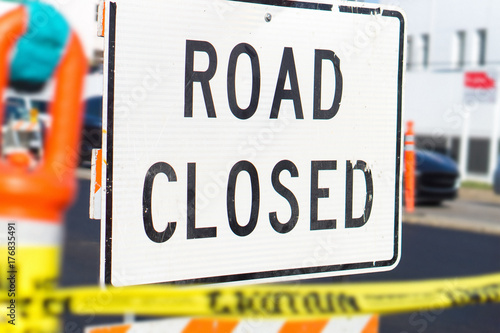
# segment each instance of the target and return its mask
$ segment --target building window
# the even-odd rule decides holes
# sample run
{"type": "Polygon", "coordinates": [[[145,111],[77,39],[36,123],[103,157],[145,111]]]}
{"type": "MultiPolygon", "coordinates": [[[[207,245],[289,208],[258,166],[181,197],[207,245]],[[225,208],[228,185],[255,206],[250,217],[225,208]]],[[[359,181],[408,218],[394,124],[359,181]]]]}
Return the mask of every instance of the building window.
{"type": "Polygon", "coordinates": [[[465,66],[466,46],[466,35],[465,31],[459,31],[455,34],[454,47],[454,57],[453,61],[455,69],[456,68],[462,68],[465,66]]]}
{"type": "Polygon", "coordinates": [[[486,64],[486,45],[487,33],[485,29],[481,29],[477,31],[477,60],[477,65],[482,66],[486,64]]]}
{"type": "Polygon", "coordinates": [[[411,70],[412,69],[412,65],[413,59],[412,60],[413,50],[413,41],[412,36],[408,36],[407,39],[407,62],[406,60],[407,66],[407,70],[411,70]]]}
{"type": "Polygon", "coordinates": [[[424,34],[421,36],[422,50],[422,65],[424,69],[429,67],[429,36],[428,34],[424,34]]]}
{"type": "Polygon", "coordinates": [[[488,139],[471,138],[469,141],[469,149],[467,165],[467,171],[472,172],[470,173],[485,174],[488,172],[488,168],[490,156],[489,155],[491,141],[488,139]]]}

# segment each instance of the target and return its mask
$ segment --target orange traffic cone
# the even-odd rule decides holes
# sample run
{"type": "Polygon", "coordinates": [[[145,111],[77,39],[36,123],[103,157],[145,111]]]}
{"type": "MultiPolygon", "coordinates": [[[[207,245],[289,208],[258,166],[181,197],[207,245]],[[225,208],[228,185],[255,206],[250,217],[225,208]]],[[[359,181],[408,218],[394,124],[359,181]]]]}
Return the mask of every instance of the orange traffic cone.
{"type": "MultiPolygon", "coordinates": [[[[62,239],[62,223],[64,213],[72,201],[76,190],[75,170],[78,162],[78,151],[82,118],[82,95],[84,79],[87,69],[87,62],[81,45],[76,35],[72,32],[66,51],[55,74],[56,87],[50,110],[53,122],[46,135],[44,148],[45,152],[43,160],[37,162],[26,152],[17,152],[8,156],[0,151],[0,292],[8,296],[7,304],[1,304],[2,309],[7,309],[7,317],[2,315],[0,319],[0,332],[59,332],[59,318],[50,315],[48,307],[35,299],[30,299],[35,291],[51,290],[57,285],[59,274],[59,256],[62,239]]],[[[0,18],[0,91],[4,92],[9,78],[8,67],[9,57],[16,40],[26,32],[27,13],[25,7],[18,7],[0,18]]],[[[0,123],[3,123],[4,103],[0,98],[0,123]]]]}

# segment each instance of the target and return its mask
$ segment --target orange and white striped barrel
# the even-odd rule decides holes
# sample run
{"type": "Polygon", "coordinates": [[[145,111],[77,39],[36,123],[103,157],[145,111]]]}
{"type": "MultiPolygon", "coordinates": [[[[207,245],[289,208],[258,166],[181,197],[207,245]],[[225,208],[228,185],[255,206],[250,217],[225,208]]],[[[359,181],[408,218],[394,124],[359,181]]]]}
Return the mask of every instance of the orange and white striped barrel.
{"type": "MultiPolygon", "coordinates": [[[[8,317],[0,316],[0,332],[54,332],[58,330],[58,318],[47,316],[44,304],[38,304],[33,300],[29,303],[23,302],[37,290],[52,290],[57,284],[59,273],[59,257],[62,240],[62,222],[65,211],[72,202],[76,188],[75,170],[78,162],[78,155],[73,153],[78,151],[82,118],[82,93],[85,74],[87,70],[87,61],[78,37],[72,32],[67,47],[55,74],[56,85],[50,112],[53,118],[53,125],[46,135],[44,147],[44,159],[36,163],[32,159],[26,152],[18,151],[10,153],[0,152],[0,291],[8,295],[7,304],[1,304],[2,309],[8,308],[8,317]]],[[[19,6],[0,16],[0,92],[5,91],[9,76],[8,70],[11,51],[17,39],[27,32],[27,12],[25,7],[19,6]]],[[[0,98],[0,122],[3,121],[4,112],[3,98],[0,98]]]]}
{"type": "Polygon", "coordinates": [[[343,332],[356,333],[378,333],[379,320],[378,316],[358,316],[360,317],[342,318],[337,318],[324,320],[304,321],[291,320],[287,321],[265,320],[224,320],[202,319],[185,318],[161,320],[117,325],[113,326],[106,326],[87,328],[84,333],[128,333],[151,332],[188,333],[237,333],[241,332],[250,333],[254,332],[263,333],[339,333],[343,332]]]}
{"type": "Polygon", "coordinates": [[[405,141],[404,164],[404,185],[405,205],[406,211],[410,213],[414,211],[415,207],[415,203],[416,169],[415,140],[414,128],[413,130],[414,124],[412,121],[407,121],[407,130],[405,134],[405,141]]]}

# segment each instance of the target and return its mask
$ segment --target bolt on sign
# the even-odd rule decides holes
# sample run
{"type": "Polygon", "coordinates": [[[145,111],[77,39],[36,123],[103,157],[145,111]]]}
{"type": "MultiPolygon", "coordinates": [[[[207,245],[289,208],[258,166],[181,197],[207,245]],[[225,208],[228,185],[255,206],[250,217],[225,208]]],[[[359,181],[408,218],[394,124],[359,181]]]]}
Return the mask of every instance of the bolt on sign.
{"type": "Polygon", "coordinates": [[[240,0],[191,0],[187,1],[121,0],[106,2],[105,39],[105,81],[104,144],[106,191],[104,198],[102,280],[117,286],[157,283],[275,281],[385,271],[398,265],[401,246],[401,131],[405,28],[404,13],[392,7],[338,2],[334,4],[288,1],[240,0]]]}

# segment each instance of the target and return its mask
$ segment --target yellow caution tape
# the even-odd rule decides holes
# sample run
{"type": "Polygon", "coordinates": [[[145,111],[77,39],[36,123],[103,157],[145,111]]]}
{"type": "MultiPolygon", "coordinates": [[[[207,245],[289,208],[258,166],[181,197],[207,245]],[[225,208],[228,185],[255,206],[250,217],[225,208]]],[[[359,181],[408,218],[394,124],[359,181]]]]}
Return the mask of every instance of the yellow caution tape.
{"type": "Polygon", "coordinates": [[[202,287],[148,286],[100,289],[95,287],[68,289],[54,292],[40,292],[26,299],[28,312],[32,304],[43,304],[46,316],[55,316],[69,310],[72,314],[83,315],[90,314],[109,315],[129,313],[140,315],[167,316],[197,316],[221,318],[268,318],[317,319],[338,316],[370,314],[388,314],[496,302],[500,302],[500,273],[466,278],[455,278],[421,281],[340,284],[330,285],[266,285],[235,287],[202,287]]]}

